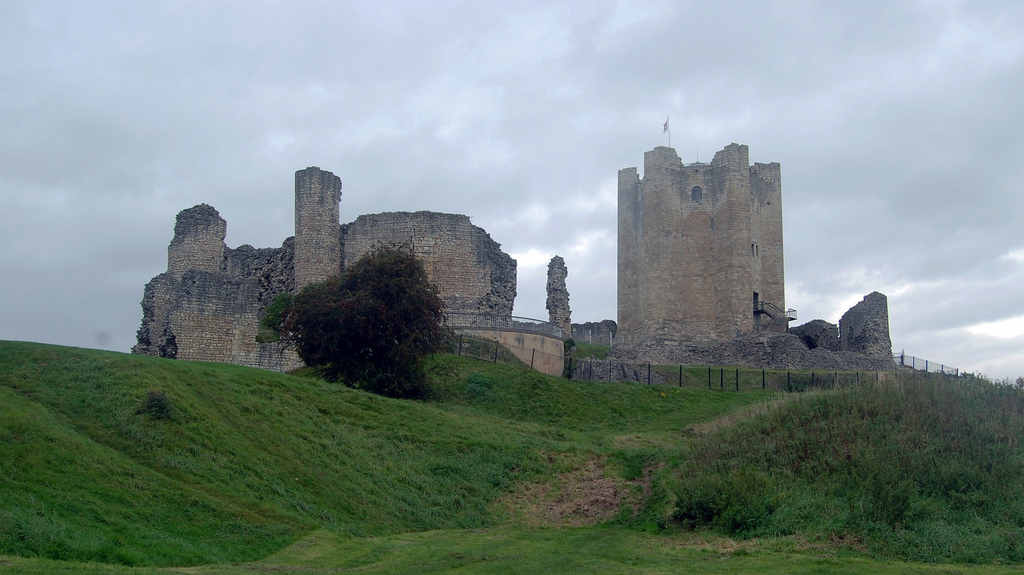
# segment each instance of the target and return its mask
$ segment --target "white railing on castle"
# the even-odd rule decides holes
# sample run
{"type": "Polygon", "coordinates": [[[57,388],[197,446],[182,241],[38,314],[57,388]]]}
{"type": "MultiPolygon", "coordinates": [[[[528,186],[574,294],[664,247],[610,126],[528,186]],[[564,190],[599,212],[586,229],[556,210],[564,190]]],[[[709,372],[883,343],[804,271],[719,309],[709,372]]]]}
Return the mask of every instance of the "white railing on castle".
{"type": "Polygon", "coordinates": [[[564,337],[562,328],[549,322],[531,318],[474,313],[454,312],[448,312],[444,314],[444,325],[454,329],[497,329],[544,335],[560,339],[564,337]]]}
{"type": "Polygon", "coordinates": [[[605,331],[583,330],[578,330],[573,333],[572,338],[578,343],[600,344],[612,347],[614,344],[614,335],[610,332],[605,331]]]}
{"type": "Polygon", "coordinates": [[[943,373],[953,375],[959,375],[958,368],[935,362],[900,353],[901,354],[893,354],[894,361],[897,365],[909,367],[913,369],[933,373],[943,373]]]}

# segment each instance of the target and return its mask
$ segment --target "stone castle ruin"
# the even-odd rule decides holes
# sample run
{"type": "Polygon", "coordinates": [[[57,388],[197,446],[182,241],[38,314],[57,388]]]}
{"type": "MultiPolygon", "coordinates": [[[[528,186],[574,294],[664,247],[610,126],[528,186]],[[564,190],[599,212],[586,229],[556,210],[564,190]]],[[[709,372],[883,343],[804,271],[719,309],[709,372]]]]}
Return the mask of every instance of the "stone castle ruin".
{"type": "Polygon", "coordinates": [[[660,147],[645,153],[643,179],[633,167],[618,172],[618,319],[616,345],[610,355],[619,361],[790,368],[886,369],[892,366],[886,297],[875,291],[844,315],[838,327],[818,319],[790,331],[789,324],[797,315],[785,305],[781,180],[780,164],[749,163],[748,146],[733,143],[716,153],[711,163],[683,164],[674,148],[660,147]]]}
{"type": "Polygon", "coordinates": [[[225,362],[285,372],[303,365],[297,354],[283,343],[257,340],[260,319],[276,296],[337,275],[377,245],[406,245],[424,265],[431,282],[438,287],[449,324],[458,331],[498,341],[530,365],[551,374],[562,373],[562,337],[570,334],[581,342],[614,344],[609,356],[614,361],[786,368],[887,369],[892,367],[886,296],[875,291],[846,313],[837,325],[818,320],[789,329],[796,312],[786,307],[785,294],[780,164],[750,163],[747,145],[731,144],[715,154],[712,162],[683,164],[674,148],[658,147],[645,153],[643,179],[633,167],[618,172],[618,320],[572,325],[566,279],[568,272],[564,259],[556,255],[548,265],[547,306],[550,322],[511,317],[516,291],[516,262],[466,216],[422,211],[361,215],[349,224],[339,224],[342,183],[336,175],[313,166],[295,173],[295,234],[278,248],[226,247],[226,222],[212,206],[201,204],[178,213],[166,269],[145,286],[142,323],[132,352],[171,358],[225,362]]]}
{"type": "Polygon", "coordinates": [[[571,312],[569,305],[569,295],[566,285],[566,279],[568,271],[563,258],[556,255],[550,260],[548,268],[546,289],[547,293],[546,306],[549,313],[549,322],[560,327],[567,338],[572,331],[571,312]]]}
{"type": "Polygon", "coordinates": [[[757,331],[785,331],[793,312],[786,312],[785,302],[780,164],[750,164],[746,145],[732,144],[715,154],[711,163],[683,164],[673,148],[659,147],[645,153],[643,180],[634,167],[618,171],[618,336],[623,343],[672,345],[721,343],[757,331]]]}
{"type": "Polygon", "coordinates": [[[168,252],[167,271],[156,276],[144,287],[143,318],[132,353],[182,359],[221,362],[285,371],[304,365],[294,351],[279,342],[257,342],[258,324],[267,305],[281,292],[296,293],[306,285],[333,277],[377,245],[407,245],[424,264],[430,281],[436,285],[447,312],[510,316],[516,294],[516,262],[482,229],[472,224],[468,216],[430,212],[400,212],[363,215],[347,225],[338,224],[342,184],[336,175],[313,166],[295,174],[295,236],[285,240],[280,248],[257,249],[245,244],[235,249],[225,247],[226,222],[213,207],[203,204],[179,212],[168,252]]]}

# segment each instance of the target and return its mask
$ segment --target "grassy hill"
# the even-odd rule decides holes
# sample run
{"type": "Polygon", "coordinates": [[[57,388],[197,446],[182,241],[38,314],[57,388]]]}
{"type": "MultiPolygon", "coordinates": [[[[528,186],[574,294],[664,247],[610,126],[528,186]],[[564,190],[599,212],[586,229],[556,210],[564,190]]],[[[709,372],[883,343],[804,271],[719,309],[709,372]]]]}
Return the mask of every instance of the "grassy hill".
{"type": "Polygon", "coordinates": [[[677,470],[672,490],[677,496],[674,518],[685,526],[709,527],[731,536],[754,537],[798,534],[847,539],[850,544],[883,555],[923,561],[986,562],[1024,562],[1024,402],[1022,390],[974,378],[927,378],[911,374],[895,382],[864,381],[861,385],[801,395],[734,426],[719,429],[691,445],[677,470]]]}
{"type": "MultiPolygon", "coordinates": [[[[439,572],[467,567],[471,572],[592,571],[609,572],[677,572],[681,561],[734,558],[735,572],[762,572],[778,558],[793,571],[829,572],[809,557],[855,557],[865,572],[889,569],[861,554],[931,561],[1017,562],[1023,514],[1013,496],[1021,492],[1021,394],[980,381],[950,383],[914,381],[783,396],[767,393],[570,382],[523,369],[445,355],[430,359],[433,395],[426,401],[391,400],[318,380],[228,365],[187,362],[21,342],[0,342],[0,572],[120,572],[109,564],[147,566],[141,572],[164,572],[160,567],[210,564],[199,572],[236,572],[328,569],[367,572],[439,572]],[[168,399],[169,416],[146,408],[151,391],[168,399]]],[[[691,572],[721,572],[722,564],[702,563],[691,572]]]]}
{"type": "Polygon", "coordinates": [[[578,385],[520,369],[449,356],[434,361],[439,397],[432,403],[391,400],[317,380],[227,365],[185,362],[39,344],[0,342],[0,554],[147,565],[180,565],[258,559],[317,529],[363,537],[417,530],[477,528],[501,523],[506,513],[493,503],[521,482],[535,481],[571,468],[578,460],[601,452],[628,464],[636,476],[650,448],[635,462],[627,435],[650,432],[657,443],[699,417],[764,398],[758,394],[725,396],[668,394],[641,385],[578,385]],[[164,392],[172,408],[169,420],[139,412],[149,391],[164,392]]]}

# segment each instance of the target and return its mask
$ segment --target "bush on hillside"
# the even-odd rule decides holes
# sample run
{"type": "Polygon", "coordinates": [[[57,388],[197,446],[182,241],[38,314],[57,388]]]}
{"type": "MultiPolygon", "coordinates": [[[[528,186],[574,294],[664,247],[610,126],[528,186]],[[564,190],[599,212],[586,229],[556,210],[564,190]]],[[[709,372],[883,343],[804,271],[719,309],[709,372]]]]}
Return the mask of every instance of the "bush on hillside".
{"type": "Polygon", "coordinates": [[[687,528],[709,528],[727,535],[760,537],[796,533],[836,540],[863,541],[874,551],[914,560],[935,561],[1024,561],[1024,544],[1020,543],[1024,506],[1019,497],[1024,486],[1024,395],[1019,390],[978,380],[908,375],[906,380],[864,384],[844,389],[805,395],[738,425],[701,439],[676,471],[674,521],[687,528]]]}
{"type": "Polygon", "coordinates": [[[156,419],[170,419],[172,414],[172,407],[169,399],[164,391],[150,390],[142,400],[136,414],[144,414],[156,419]]]}
{"type": "Polygon", "coordinates": [[[303,289],[285,315],[283,330],[295,343],[300,356],[309,366],[322,366],[327,377],[382,395],[399,398],[421,398],[426,392],[426,379],[422,364],[423,357],[441,349],[446,338],[442,323],[442,303],[435,287],[429,283],[423,264],[408,251],[394,247],[377,247],[359,259],[344,273],[321,283],[312,284],[303,289]]]}

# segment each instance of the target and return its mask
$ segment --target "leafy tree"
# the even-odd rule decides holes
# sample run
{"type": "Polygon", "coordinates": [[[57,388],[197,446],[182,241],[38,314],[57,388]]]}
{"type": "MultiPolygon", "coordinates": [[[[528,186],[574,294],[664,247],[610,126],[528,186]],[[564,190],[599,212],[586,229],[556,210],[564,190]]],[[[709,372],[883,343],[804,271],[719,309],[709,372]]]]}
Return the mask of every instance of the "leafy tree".
{"type": "Polygon", "coordinates": [[[424,267],[410,252],[394,247],[377,247],[361,258],[342,274],[321,283],[312,284],[303,289],[286,315],[283,330],[295,343],[299,354],[308,365],[322,367],[328,379],[343,380],[349,385],[390,397],[415,398],[424,396],[426,383],[422,362],[424,356],[439,350],[443,344],[442,303],[434,286],[429,283],[424,267]]]}
{"type": "Polygon", "coordinates": [[[294,296],[288,292],[282,292],[277,294],[270,304],[265,308],[263,317],[258,327],[257,342],[274,342],[279,341],[284,314],[294,304],[294,296]]]}

